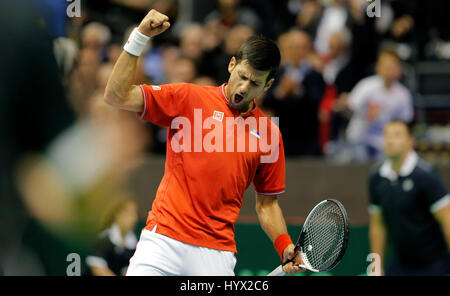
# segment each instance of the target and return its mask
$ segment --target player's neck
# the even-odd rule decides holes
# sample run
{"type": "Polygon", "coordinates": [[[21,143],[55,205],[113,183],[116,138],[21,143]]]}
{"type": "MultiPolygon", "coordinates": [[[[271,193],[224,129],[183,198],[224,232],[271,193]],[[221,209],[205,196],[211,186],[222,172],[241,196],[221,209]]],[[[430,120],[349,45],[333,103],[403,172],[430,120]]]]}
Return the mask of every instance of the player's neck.
{"type": "Polygon", "coordinates": [[[389,90],[394,83],[395,82],[387,79],[384,79],[384,85],[385,89],[389,90]]]}
{"type": "MultiPolygon", "coordinates": [[[[238,109],[238,110],[240,114],[241,115],[246,113],[253,109],[254,105],[252,104],[254,104],[253,99],[247,106],[247,108],[238,109]]],[[[227,83],[224,87],[224,90],[226,98],[230,103],[231,98],[228,92],[228,85],[227,83]]],[[[230,106],[231,108],[231,105],[230,106]]]]}
{"type": "Polygon", "coordinates": [[[396,172],[398,174],[403,164],[404,163],[409,152],[409,151],[397,156],[395,156],[390,158],[392,170],[396,172]]]}
{"type": "Polygon", "coordinates": [[[124,241],[124,239],[128,231],[128,229],[127,228],[122,226],[123,225],[118,225],[121,236],[124,241]]]}
{"type": "Polygon", "coordinates": [[[254,104],[253,101],[251,101],[248,106],[247,110],[241,111],[240,110],[240,115],[244,114],[248,112],[252,109],[253,109],[254,106],[252,105],[254,104]]]}

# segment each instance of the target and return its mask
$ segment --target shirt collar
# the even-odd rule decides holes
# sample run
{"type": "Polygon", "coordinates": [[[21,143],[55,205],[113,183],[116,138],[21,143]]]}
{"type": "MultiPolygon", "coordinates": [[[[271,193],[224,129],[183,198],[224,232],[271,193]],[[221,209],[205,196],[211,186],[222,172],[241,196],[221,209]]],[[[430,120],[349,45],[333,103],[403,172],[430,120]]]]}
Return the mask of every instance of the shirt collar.
{"type": "Polygon", "coordinates": [[[109,229],[108,234],[110,241],[115,245],[120,247],[124,246],[129,249],[134,249],[137,243],[137,240],[134,234],[130,231],[126,233],[124,245],[123,246],[122,240],[122,236],[119,227],[116,223],[113,223],[109,229]]]}
{"type": "Polygon", "coordinates": [[[389,159],[385,160],[379,170],[379,172],[380,176],[384,177],[392,181],[396,181],[399,176],[404,177],[410,175],[416,166],[418,161],[418,156],[416,152],[412,150],[408,153],[408,154],[401,167],[398,174],[392,169],[392,165],[390,160],[389,159]]]}
{"type": "Polygon", "coordinates": [[[222,95],[222,99],[223,97],[227,103],[228,104],[229,104],[229,100],[226,95],[225,92],[225,87],[227,84],[228,83],[223,83],[220,87],[220,91],[222,95]]]}

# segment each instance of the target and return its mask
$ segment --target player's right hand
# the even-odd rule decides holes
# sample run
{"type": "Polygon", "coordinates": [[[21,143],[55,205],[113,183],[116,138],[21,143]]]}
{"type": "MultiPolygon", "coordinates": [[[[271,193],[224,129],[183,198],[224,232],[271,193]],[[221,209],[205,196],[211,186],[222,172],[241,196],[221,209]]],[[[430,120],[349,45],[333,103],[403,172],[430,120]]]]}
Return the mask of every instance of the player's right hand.
{"type": "MultiPolygon", "coordinates": [[[[284,265],[283,268],[284,272],[288,274],[293,274],[301,271],[305,271],[305,269],[303,268],[298,267],[298,265],[302,265],[303,263],[302,259],[301,258],[300,252],[298,252],[294,259],[290,262],[284,265]]],[[[284,262],[293,258],[295,254],[295,246],[291,243],[284,251],[283,258],[284,256],[284,262]]]]}
{"type": "Polygon", "coordinates": [[[151,9],[141,22],[138,28],[139,32],[149,37],[152,37],[158,35],[167,30],[170,26],[169,18],[165,15],[161,13],[154,9],[151,9]]]}

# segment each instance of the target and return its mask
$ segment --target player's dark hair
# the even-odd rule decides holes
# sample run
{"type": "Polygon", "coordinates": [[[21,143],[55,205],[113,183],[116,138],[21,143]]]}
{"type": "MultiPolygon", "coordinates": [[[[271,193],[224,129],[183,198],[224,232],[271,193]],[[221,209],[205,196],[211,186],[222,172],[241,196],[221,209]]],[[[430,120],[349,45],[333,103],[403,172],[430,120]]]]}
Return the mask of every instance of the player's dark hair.
{"type": "Polygon", "coordinates": [[[256,70],[263,71],[270,71],[268,76],[266,82],[273,78],[280,64],[281,57],[279,49],[276,43],[271,39],[261,35],[257,36],[256,35],[250,37],[244,41],[237,53],[235,57],[238,64],[239,62],[246,60],[250,65],[250,66],[256,70]]]}

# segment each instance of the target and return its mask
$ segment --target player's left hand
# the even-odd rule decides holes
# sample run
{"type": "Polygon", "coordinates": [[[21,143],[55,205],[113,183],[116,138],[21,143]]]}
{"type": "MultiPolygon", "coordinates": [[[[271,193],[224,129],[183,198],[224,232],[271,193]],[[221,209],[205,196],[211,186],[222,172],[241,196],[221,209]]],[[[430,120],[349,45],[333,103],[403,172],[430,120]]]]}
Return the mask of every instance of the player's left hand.
{"type": "MultiPolygon", "coordinates": [[[[303,265],[303,262],[301,258],[300,252],[298,252],[294,259],[290,262],[283,266],[283,269],[285,273],[289,274],[293,274],[301,271],[305,271],[305,269],[303,268],[298,267],[298,265],[303,265]]],[[[295,250],[295,245],[291,244],[284,250],[283,257],[283,262],[284,262],[293,258],[295,253],[294,248],[295,250]]]]}

